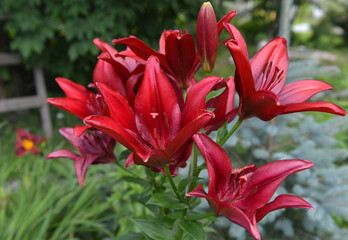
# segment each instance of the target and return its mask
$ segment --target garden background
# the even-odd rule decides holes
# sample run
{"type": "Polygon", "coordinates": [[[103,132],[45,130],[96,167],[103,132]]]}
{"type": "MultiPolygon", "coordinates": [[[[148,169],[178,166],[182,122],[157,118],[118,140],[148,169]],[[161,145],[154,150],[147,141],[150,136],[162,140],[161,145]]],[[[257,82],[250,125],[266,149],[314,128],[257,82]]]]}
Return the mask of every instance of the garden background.
{"type": "MultiPolygon", "coordinates": [[[[152,215],[146,202],[146,184],[137,181],[113,165],[94,165],[88,170],[85,189],[78,185],[72,161],[65,159],[45,161],[46,154],[63,147],[72,148],[58,132],[59,128],[79,124],[78,119],[58,109],[50,107],[54,133],[42,148],[42,155],[27,155],[19,158],[15,156],[14,143],[18,126],[36,135],[44,136],[38,109],[0,113],[0,239],[149,239],[140,224],[131,220],[130,215],[140,218],[152,215]]],[[[22,65],[0,68],[0,99],[35,94],[32,72],[33,67],[44,68],[48,96],[57,97],[63,94],[54,80],[58,76],[67,78],[84,85],[90,82],[99,51],[93,44],[93,38],[99,38],[111,44],[112,39],[135,35],[157,50],[158,40],[163,29],[187,29],[194,34],[197,13],[203,1],[175,0],[152,1],[136,0],[130,1],[78,0],[49,1],[37,0],[2,0],[0,4],[0,52],[20,52],[22,59],[22,65]]],[[[276,193],[292,193],[305,199],[317,209],[311,211],[287,209],[270,214],[258,225],[264,239],[345,239],[348,233],[348,121],[344,118],[321,113],[291,114],[279,117],[269,125],[257,119],[248,120],[243,128],[226,143],[226,148],[235,166],[245,165],[258,160],[262,165],[268,161],[290,158],[301,158],[313,161],[317,165],[312,169],[290,177],[276,193]]],[[[318,95],[314,99],[329,100],[347,109],[348,104],[348,3],[344,0],[329,1],[321,0],[294,0],[291,12],[290,67],[287,81],[309,78],[322,80],[332,85],[334,90],[318,95]]],[[[278,34],[282,1],[271,0],[237,1],[212,1],[218,19],[232,8],[239,13],[231,22],[241,31],[247,42],[251,56],[266,42],[272,39],[278,34]]],[[[209,221],[204,223],[209,239],[247,239],[252,238],[243,229],[222,218],[211,226],[209,221]]],[[[227,51],[219,51],[215,70],[225,77],[234,74],[234,66],[227,51]]],[[[119,147],[115,152],[121,160],[123,148],[119,147]]],[[[207,206],[206,201],[202,200],[202,212],[207,206]]],[[[200,79],[205,75],[199,72],[195,78],[200,79]]],[[[138,167],[130,167],[136,172],[138,167]]]]}

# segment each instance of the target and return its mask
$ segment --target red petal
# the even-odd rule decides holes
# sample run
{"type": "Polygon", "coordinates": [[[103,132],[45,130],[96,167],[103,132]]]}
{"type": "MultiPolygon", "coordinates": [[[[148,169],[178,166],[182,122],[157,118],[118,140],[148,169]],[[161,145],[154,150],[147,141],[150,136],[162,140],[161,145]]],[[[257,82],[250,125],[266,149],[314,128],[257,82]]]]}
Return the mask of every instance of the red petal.
{"type": "Polygon", "coordinates": [[[220,35],[224,27],[224,23],[227,23],[231,21],[232,19],[237,13],[237,12],[233,10],[229,12],[222,18],[220,20],[217,24],[218,28],[218,35],[220,35]]]}
{"type": "Polygon", "coordinates": [[[104,84],[97,84],[98,89],[99,89],[103,96],[108,106],[108,108],[110,113],[110,117],[121,126],[124,128],[132,130],[132,131],[136,131],[135,119],[134,113],[131,107],[130,107],[126,98],[118,92],[112,89],[104,84]]]}
{"type": "Polygon", "coordinates": [[[103,60],[98,60],[93,73],[93,82],[96,83],[103,83],[108,86],[117,91],[123,95],[126,95],[124,83],[123,83],[121,78],[114,68],[113,65],[103,60]]]}
{"type": "Polygon", "coordinates": [[[160,61],[163,66],[167,69],[170,69],[166,61],[165,55],[157,52],[151,48],[142,41],[134,36],[131,36],[127,38],[115,39],[113,40],[113,44],[126,44],[136,56],[146,61],[149,57],[153,55],[157,57],[160,61]]]}
{"type": "Polygon", "coordinates": [[[137,128],[141,135],[146,135],[146,130],[152,137],[153,141],[159,141],[161,147],[165,148],[170,140],[171,141],[178,132],[180,128],[181,120],[181,114],[177,99],[176,94],[171,84],[162,71],[158,59],[155,57],[150,57],[147,63],[142,84],[136,96],[134,104],[137,120],[137,128]]]}
{"type": "Polygon", "coordinates": [[[66,96],[66,97],[76,99],[84,100],[89,99],[91,94],[95,94],[94,93],[90,91],[80,84],[74,82],[68,79],[62,78],[56,78],[56,81],[63,91],[65,92],[66,96]]]}
{"type": "Polygon", "coordinates": [[[225,23],[224,25],[225,29],[226,29],[233,40],[236,41],[237,44],[240,49],[247,59],[249,59],[248,51],[247,46],[243,37],[237,28],[233,25],[229,23],[225,23]]]}
{"type": "Polygon", "coordinates": [[[190,34],[183,34],[182,36],[178,36],[176,33],[172,33],[167,37],[166,42],[166,58],[169,66],[175,76],[175,80],[179,86],[179,87],[184,88],[188,88],[191,78],[190,73],[194,63],[196,55],[195,48],[195,44],[193,38],[190,34]]]}
{"type": "Polygon", "coordinates": [[[136,151],[140,156],[144,157],[149,153],[150,149],[142,139],[137,132],[132,132],[132,131],[121,126],[116,122],[111,119],[111,118],[103,116],[91,116],[83,120],[88,124],[103,132],[113,138],[118,142],[123,145],[131,151],[136,151]]]}
{"type": "Polygon", "coordinates": [[[91,126],[87,126],[77,125],[74,127],[74,135],[77,137],[79,137],[86,131],[90,128],[91,128],[91,126]]]}
{"type": "Polygon", "coordinates": [[[259,209],[257,209],[256,217],[256,221],[259,222],[266,215],[270,212],[273,211],[284,208],[288,208],[292,207],[310,209],[314,209],[308,202],[303,199],[296,196],[285,194],[281,195],[280,195],[275,199],[272,202],[268,203],[264,206],[259,209]]]}
{"type": "Polygon", "coordinates": [[[209,184],[209,188],[208,195],[214,198],[220,199],[226,192],[229,187],[230,189],[229,182],[232,171],[232,165],[230,160],[226,152],[216,143],[207,136],[201,133],[198,133],[193,136],[194,141],[206,162],[207,166],[210,183],[209,184]]]}
{"type": "Polygon", "coordinates": [[[279,101],[283,104],[290,104],[301,103],[306,101],[311,97],[317,93],[326,90],[331,90],[332,88],[330,84],[321,81],[315,80],[300,80],[295,82],[294,82],[284,85],[284,86],[278,95],[279,99],[279,101]]]}
{"type": "Polygon", "coordinates": [[[78,156],[79,158],[79,155],[67,149],[62,149],[55,151],[50,153],[50,154],[47,155],[46,160],[48,160],[54,158],[67,158],[73,160],[75,160],[78,156]]]}
{"type": "Polygon", "coordinates": [[[66,98],[48,98],[47,101],[49,103],[56,107],[66,111],[82,119],[93,114],[90,109],[88,109],[85,102],[78,99],[66,98]]]}
{"type": "Polygon", "coordinates": [[[255,88],[253,76],[251,66],[248,58],[244,53],[243,51],[236,41],[230,41],[226,44],[234,60],[236,67],[235,83],[237,92],[239,93],[241,99],[244,99],[249,95],[255,92],[255,88]]]}
{"type": "Polygon", "coordinates": [[[279,103],[277,95],[270,91],[258,91],[253,94],[249,95],[242,103],[242,108],[240,114],[241,117],[245,119],[255,116],[265,121],[270,120],[278,115],[283,113],[286,106],[279,103]]]}
{"type": "Polygon", "coordinates": [[[175,137],[168,145],[166,149],[167,154],[171,157],[182,147],[190,141],[192,136],[204,126],[214,115],[214,114],[209,111],[203,110],[201,115],[196,118],[188,124],[183,127],[178,133],[175,137]]]}
{"type": "Polygon", "coordinates": [[[116,49],[112,46],[101,40],[96,38],[96,39],[93,40],[94,43],[102,52],[107,54],[108,55],[107,59],[111,62],[110,63],[114,65],[117,70],[117,72],[123,76],[127,76],[131,70],[126,61],[121,57],[116,57],[116,56],[118,53],[116,49]]]}
{"type": "Polygon", "coordinates": [[[192,191],[186,194],[188,196],[192,197],[196,197],[207,198],[208,196],[205,191],[204,191],[202,187],[202,183],[200,184],[198,185],[200,186],[198,186],[192,191]]]}
{"type": "Polygon", "coordinates": [[[83,187],[84,187],[87,170],[90,164],[91,165],[99,156],[100,155],[88,154],[87,155],[80,157],[80,156],[75,159],[75,169],[76,175],[78,179],[79,184],[83,187]]]}
{"type": "Polygon", "coordinates": [[[70,127],[66,127],[59,129],[60,134],[64,136],[74,147],[82,153],[81,150],[81,139],[75,136],[74,131],[74,129],[70,127]]]}
{"type": "Polygon", "coordinates": [[[255,211],[255,210],[264,206],[271,198],[278,187],[285,178],[290,175],[295,173],[312,167],[314,163],[305,160],[295,159],[290,160],[283,160],[269,163],[260,167],[256,169],[251,179],[245,183],[241,195],[247,196],[238,203],[239,207],[249,212],[255,211]]]}
{"type": "MultiPolygon", "coordinates": [[[[186,97],[186,100],[184,109],[182,113],[182,125],[186,125],[202,113],[202,110],[207,108],[205,101],[207,94],[211,91],[213,87],[224,80],[223,78],[212,76],[213,77],[208,77],[203,79],[190,88],[186,97]]],[[[221,103],[226,105],[226,103],[225,102],[221,103]]]]}
{"type": "Polygon", "coordinates": [[[250,233],[255,239],[259,240],[261,239],[257,226],[255,216],[251,211],[251,213],[249,212],[250,217],[247,214],[237,207],[231,204],[225,203],[223,201],[221,208],[221,214],[223,214],[228,220],[241,226],[250,232],[250,233]]]}
{"type": "Polygon", "coordinates": [[[287,73],[289,61],[288,57],[286,41],[284,38],[277,37],[268,43],[261,49],[255,55],[250,62],[253,76],[255,83],[256,89],[261,90],[265,90],[267,89],[260,86],[268,86],[272,80],[275,69],[277,67],[279,68],[279,72],[283,71],[283,76],[282,80],[273,87],[272,91],[278,94],[282,88],[284,84],[287,73]],[[272,63],[272,68],[267,78],[265,76],[261,76],[265,69],[265,65],[272,63]]]}
{"type": "Polygon", "coordinates": [[[284,114],[292,113],[294,112],[313,111],[325,112],[343,116],[347,115],[346,114],[346,110],[330,102],[323,101],[319,101],[317,102],[307,102],[303,103],[289,104],[285,109],[283,113],[284,114]]]}

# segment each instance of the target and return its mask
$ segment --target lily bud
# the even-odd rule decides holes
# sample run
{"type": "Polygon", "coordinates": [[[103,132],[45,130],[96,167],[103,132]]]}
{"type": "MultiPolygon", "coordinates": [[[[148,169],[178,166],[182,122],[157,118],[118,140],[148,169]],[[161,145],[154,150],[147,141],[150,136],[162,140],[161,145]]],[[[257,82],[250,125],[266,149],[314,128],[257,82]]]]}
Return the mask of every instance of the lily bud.
{"type": "Polygon", "coordinates": [[[196,36],[197,48],[199,59],[201,65],[203,70],[208,73],[212,72],[214,67],[217,54],[218,46],[218,28],[215,14],[212,6],[209,2],[205,2],[201,7],[198,17],[197,21],[196,36]]]}

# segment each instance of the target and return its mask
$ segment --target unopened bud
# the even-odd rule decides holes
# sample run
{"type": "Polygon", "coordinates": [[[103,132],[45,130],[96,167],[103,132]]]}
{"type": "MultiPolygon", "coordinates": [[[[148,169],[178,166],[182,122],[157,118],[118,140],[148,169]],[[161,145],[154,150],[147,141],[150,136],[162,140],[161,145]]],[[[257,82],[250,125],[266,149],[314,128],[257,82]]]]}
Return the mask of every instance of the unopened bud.
{"type": "Polygon", "coordinates": [[[197,22],[196,35],[197,49],[200,62],[203,70],[208,73],[212,72],[214,67],[217,54],[218,46],[218,30],[216,18],[213,8],[210,2],[205,2],[201,7],[198,17],[197,22]]]}

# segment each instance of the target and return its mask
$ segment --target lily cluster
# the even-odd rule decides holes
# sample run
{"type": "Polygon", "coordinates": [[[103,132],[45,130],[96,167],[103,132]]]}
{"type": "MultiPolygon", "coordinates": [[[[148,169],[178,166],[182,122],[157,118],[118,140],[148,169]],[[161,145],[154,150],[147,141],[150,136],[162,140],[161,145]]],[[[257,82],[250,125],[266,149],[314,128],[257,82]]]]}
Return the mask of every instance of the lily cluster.
{"type": "MultiPolygon", "coordinates": [[[[59,130],[81,154],[78,154],[66,149],[58,150],[50,154],[47,159],[62,157],[69,158],[75,161],[76,174],[80,184],[84,186],[88,165],[100,163],[109,163],[117,161],[113,151],[117,141],[131,152],[126,160],[126,167],[134,164],[145,166],[155,172],[176,176],[179,167],[186,167],[194,143],[205,159],[210,181],[207,194],[200,185],[186,196],[206,198],[217,215],[221,213],[231,221],[247,229],[255,239],[261,239],[256,224],[269,212],[282,208],[295,207],[312,209],[311,205],[299,197],[288,195],[281,195],[269,202],[278,186],[287,176],[312,167],[314,163],[304,160],[296,159],[273,162],[257,168],[253,165],[234,169],[226,152],[207,135],[239,116],[239,124],[244,120],[255,116],[266,122],[281,114],[306,111],[320,111],[345,116],[345,110],[330,102],[305,102],[314,94],[332,88],[329,84],[316,80],[308,79],[285,84],[289,61],[285,39],[278,37],[268,43],[249,61],[247,46],[240,32],[230,22],[237,12],[232,10],[217,22],[211,3],[204,3],[200,9],[197,22],[196,41],[188,31],[174,30],[164,30],[161,35],[158,50],[153,49],[134,36],[113,40],[113,44],[126,45],[126,50],[119,52],[107,43],[95,38],[94,42],[101,52],[93,74],[93,82],[89,84],[90,90],[79,84],[64,78],[56,78],[57,82],[67,97],[47,99],[49,103],[79,117],[85,124],[59,130]],[[236,66],[235,74],[226,79],[218,76],[210,76],[197,81],[194,77],[199,68],[208,73],[213,73],[218,47],[229,49],[236,66]],[[219,36],[225,28],[231,37],[219,42],[219,36]],[[239,97],[239,104],[234,104],[235,92],[239,97]]],[[[220,144],[222,145],[233,132],[232,130],[220,144]]]]}

